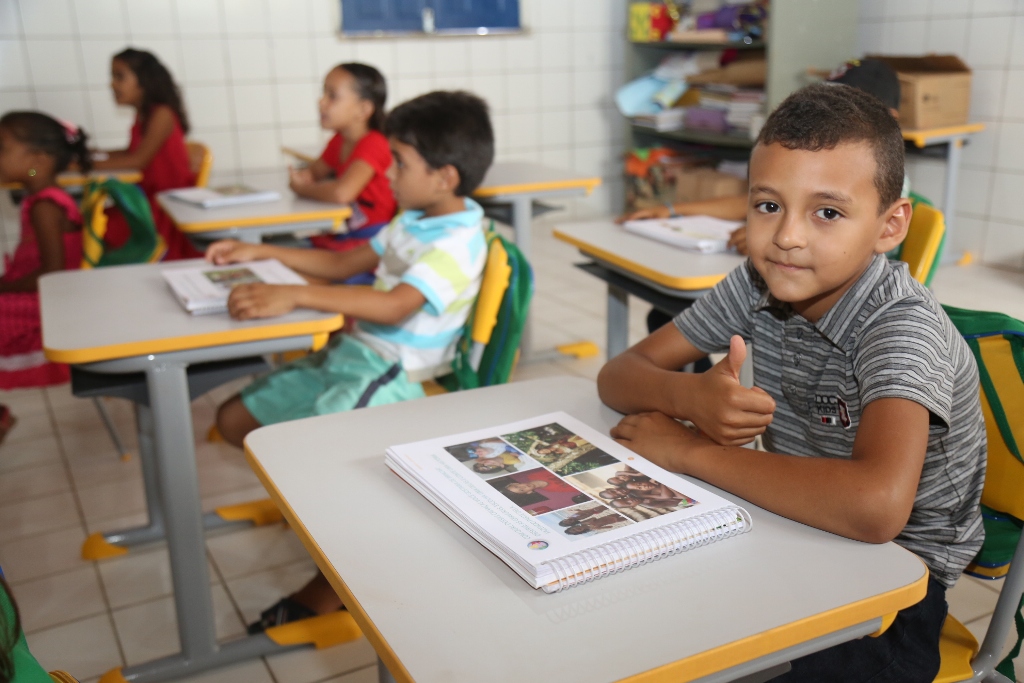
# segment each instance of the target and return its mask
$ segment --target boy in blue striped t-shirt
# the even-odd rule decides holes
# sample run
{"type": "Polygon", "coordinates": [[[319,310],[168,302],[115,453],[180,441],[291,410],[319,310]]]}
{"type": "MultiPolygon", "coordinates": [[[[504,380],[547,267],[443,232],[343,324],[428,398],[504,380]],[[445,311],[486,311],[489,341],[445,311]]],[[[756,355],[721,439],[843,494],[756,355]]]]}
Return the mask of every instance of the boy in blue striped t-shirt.
{"type": "Polygon", "coordinates": [[[911,216],[910,201],[901,197],[905,148],[897,122],[878,99],[850,86],[820,84],[793,93],[769,116],[751,155],[747,224],[750,258],[689,309],[602,368],[598,383],[602,400],[627,415],[611,433],[619,442],[670,470],[695,476],[783,516],[856,540],[877,543],[894,541],[920,557],[930,571],[925,599],[901,611],[880,638],[864,637],[796,659],[777,683],[818,682],[931,683],[939,669],[939,637],[947,609],[945,594],[980,548],[984,537],[979,507],[985,472],[986,440],[974,357],[933,295],[909,275],[906,264],[888,261],[884,255],[904,240],[911,216]],[[682,366],[715,351],[729,355],[704,375],[675,372],[682,366]],[[737,377],[746,353],[745,340],[753,343],[754,388],[741,387],[737,377]],[[766,452],[738,447],[762,435],[766,452]],[[690,420],[697,431],[676,420],[690,420]]]}
{"type": "Polygon", "coordinates": [[[341,313],[356,321],[348,332],[335,336],[324,350],[288,364],[251,384],[219,407],[216,426],[227,442],[240,446],[245,435],[262,425],[422,397],[421,381],[442,373],[451,363],[457,341],[477,295],[486,258],[482,208],[468,196],[482,180],[494,154],[494,138],[485,101],[466,92],[432,92],[399,105],[389,116],[385,128],[393,153],[392,188],[402,212],[368,244],[348,252],[290,248],[225,240],[210,245],[205,257],[216,265],[275,258],[314,281],[337,282],[362,272],[375,272],[373,288],[329,284],[293,285],[247,284],[233,288],[228,303],[230,315],[240,320],[281,315],[298,307],[341,313]]]}
{"type": "MultiPolygon", "coordinates": [[[[330,284],[290,285],[248,284],[233,288],[227,305],[233,318],[248,319],[281,315],[299,307],[341,313],[356,320],[351,329],[334,337],[325,349],[286,365],[253,383],[218,408],[217,427],[225,440],[239,447],[250,430],[269,424],[425,396],[419,382],[449,369],[458,340],[479,290],[487,254],[481,206],[468,197],[482,180],[494,157],[494,139],[486,102],[466,92],[432,92],[406,102],[390,112],[385,126],[395,163],[388,175],[401,213],[368,244],[347,252],[246,244],[231,240],[216,242],[205,252],[208,261],[221,265],[275,257],[304,276],[319,281],[341,281],[361,272],[375,272],[373,288],[330,284]]],[[[321,573],[299,591],[262,612],[261,619],[249,626],[249,633],[340,608],[342,604],[321,573]]]]}

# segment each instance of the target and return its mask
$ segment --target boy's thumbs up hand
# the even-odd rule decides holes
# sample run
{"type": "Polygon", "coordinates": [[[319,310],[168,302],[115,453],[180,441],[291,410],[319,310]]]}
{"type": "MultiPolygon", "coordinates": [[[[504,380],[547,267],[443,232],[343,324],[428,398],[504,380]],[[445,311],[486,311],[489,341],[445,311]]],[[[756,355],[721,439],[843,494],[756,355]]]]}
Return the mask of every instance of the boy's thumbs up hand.
{"type": "Polygon", "coordinates": [[[740,371],[746,356],[746,346],[741,336],[736,335],[731,338],[729,354],[701,377],[701,397],[699,410],[692,420],[707,436],[722,445],[739,446],[748,443],[764,431],[771,422],[775,408],[775,400],[760,388],[745,388],[739,382],[740,371]]]}

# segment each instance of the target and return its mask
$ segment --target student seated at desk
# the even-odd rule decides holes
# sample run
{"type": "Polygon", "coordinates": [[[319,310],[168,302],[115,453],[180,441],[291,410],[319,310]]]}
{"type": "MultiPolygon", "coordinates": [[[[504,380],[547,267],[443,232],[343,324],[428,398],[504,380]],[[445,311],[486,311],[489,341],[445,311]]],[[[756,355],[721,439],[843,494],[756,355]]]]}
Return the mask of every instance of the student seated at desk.
{"type": "Polygon", "coordinates": [[[602,401],[627,415],[611,432],[619,442],[670,470],[694,476],[781,515],[830,532],[870,543],[896,542],[920,557],[930,569],[926,598],[901,612],[880,638],[865,637],[797,660],[780,681],[888,681],[931,683],[939,668],[939,636],[947,610],[945,594],[980,548],[984,535],[979,508],[985,472],[986,440],[978,388],[978,371],[970,350],[932,294],[909,275],[906,265],[884,257],[907,235],[911,202],[900,197],[905,149],[897,122],[879,101],[857,89],[818,84],[794,93],[769,117],[753,150],[750,166],[749,260],[673,321],[607,364],[597,380],[602,401]],[[703,375],[675,372],[684,365],[717,351],[728,351],[727,358],[703,375]],[[736,379],[746,351],[744,339],[753,343],[755,389],[743,388],[736,379]],[[738,448],[762,434],[767,452],[738,448]],[[695,430],[676,420],[691,420],[695,430]]]}
{"type": "MultiPolygon", "coordinates": [[[[139,184],[148,198],[157,229],[167,245],[166,260],[198,257],[202,254],[195,250],[156,201],[156,195],[162,191],[192,186],[196,181],[190,166],[185,137],[189,130],[189,123],[180,91],[166,67],[150,52],[128,48],[113,56],[111,64],[111,87],[117,104],[129,106],[136,110],[136,119],[132,127],[128,149],[96,153],[93,166],[98,169],[139,169],[142,173],[142,180],[139,184]]],[[[121,212],[111,212],[105,240],[116,248],[129,238],[130,231],[121,212]]]]}
{"type": "MultiPolygon", "coordinates": [[[[324,350],[286,365],[260,379],[220,406],[217,417],[218,430],[228,442],[240,446],[246,434],[263,425],[425,396],[419,382],[450,368],[458,339],[478,293],[487,253],[481,206],[468,197],[480,183],[494,156],[494,137],[485,101],[466,92],[434,92],[409,100],[390,113],[385,129],[395,161],[392,178],[394,194],[403,212],[367,244],[346,252],[243,244],[235,241],[219,241],[208,248],[207,259],[219,264],[275,257],[305,276],[335,281],[373,269],[376,277],[373,287],[323,286],[240,285],[232,290],[228,308],[235,319],[272,317],[300,307],[341,313],[358,319],[352,332],[336,335],[324,350]]],[[[321,574],[303,590],[265,611],[260,621],[250,627],[252,633],[293,620],[338,609],[341,603],[321,574]]]]}
{"type": "MultiPolygon", "coordinates": [[[[22,183],[27,193],[20,206],[21,232],[18,245],[12,256],[7,258],[0,282],[0,389],[43,386],[67,382],[70,376],[67,365],[48,362],[43,355],[38,286],[38,279],[46,273],[78,268],[82,257],[82,219],[77,203],[57,183],[57,175],[74,161],[86,171],[89,167],[89,156],[86,146],[86,134],[74,124],[59,121],[39,112],[9,112],[0,119],[0,182],[22,183]]],[[[6,408],[0,408],[0,440],[11,425],[11,417],[6,408]]]]}
{"type": "MultiPolygon", "coordinates": [[[[387,175],[392,159],[388,141],[382,132],[385,117],[386,83],[379,71],[371,66],[358,63],[343,63],[331,70],[325,78],[319,108],[321,128],[336,132],[318,159],[305,169],[290,169],[290,187],[297,195],[321,201],[352,205],[353,214],[347,221],[348,232],[340,235],[320,235],[310,238],[313,246],[338,251],[347,251],[365,244],[394,217],[397,207],[387,175]]],[[[365,283],[373,283],[370,276],[365,283]]]]}

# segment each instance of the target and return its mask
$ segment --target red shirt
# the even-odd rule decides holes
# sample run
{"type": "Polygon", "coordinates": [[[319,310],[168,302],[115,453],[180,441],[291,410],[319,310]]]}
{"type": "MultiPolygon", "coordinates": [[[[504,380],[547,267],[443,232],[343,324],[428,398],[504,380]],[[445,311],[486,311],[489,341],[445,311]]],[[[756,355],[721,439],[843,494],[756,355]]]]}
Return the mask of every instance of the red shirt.
{"type": "Polygon", "coordinates": [[[320,158],[325,163],[333,170],[337,178],[341,178],[355,160],[361,160],[369,164],[374,170],[374,175],[356,199],[353,215],[349,220],[349,230],[357,230],[366,226],[389,222],[396,214],[397,206],[386,174],[392,163],[392,157],[387,139],[381,132],[371,130],[357,142],[348,158],[342,161],[340,157],[344,139],[340,133],[335,135],[328,143],[320,158]]]}

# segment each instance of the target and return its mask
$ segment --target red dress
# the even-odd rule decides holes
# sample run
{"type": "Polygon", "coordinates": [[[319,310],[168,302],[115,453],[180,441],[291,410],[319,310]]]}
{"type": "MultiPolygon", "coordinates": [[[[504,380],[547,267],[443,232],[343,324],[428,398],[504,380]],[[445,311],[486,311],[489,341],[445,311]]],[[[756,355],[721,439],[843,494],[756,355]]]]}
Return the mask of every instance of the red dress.
{"type": "Polygon", "coordinates": [[[357,159],[369,164],[374,169],[374,176],[361,192],[352,206],[353,214],[347,221],[349,232],[341,235],[319,235],[311,238],[312,244],[317,247],[339,251],[347,251],[368,242],[381,227],[391,221],[398,209],[386,174],[392,163],[392,157],[387,139],[381,132],[371,130],[357,142],[348,158],[342,161],[340,157],[344,139],[339,132],[328,143],[319,159],[325,163],[333,170],[335,177],[340,178],[357,159]]]}
{"type": "MultiPolygon", "coordinates": [[[[142,171],[142,179],[139,185],[149,200],[157,231],[166,242],[167,250],[164,260],[172,260],[198,257],[203,255],[194,248],[156,201],[157,193],[167,190],[194,186],[195,176],[191,170],[185,138],[177,116],[172,112],[174,119],[173,130],[147,166],[142,171]]],[[[105,241],[114,248],[122,245],[128,238],[128,226],[120,212],[113,210],[108,212],[108,225],[105,241]]],[[[142,142],[143,132],[141,121],[137,118],[131,130],[128,152],[135,151],[142,142]]]]}
{"type": "MultiPolygon", "coordinates": [[[[69,371],[67,365],[51,363],[45,359],[42,349],[39,297],[37,292],[6,292],[0,294],[0,389],[41,386],[61,383],[69,381],[69,371]]],[[[0,281],[8,282],[20,279],[41,267],[40,249],[30,220],[32,207],[39,201],[51,201],[63,210],[72,223],[80,228],[82,220],[77,204],[66,192],[56,187],[49,187],[24,199],[21,208],[21,233],[19,243],[13,255],[5,258],[5,271],[0,281]]],[[[82,236],[80,229],[64,233],[64,270],[78,269],[82,255],[82,236]]]]}

